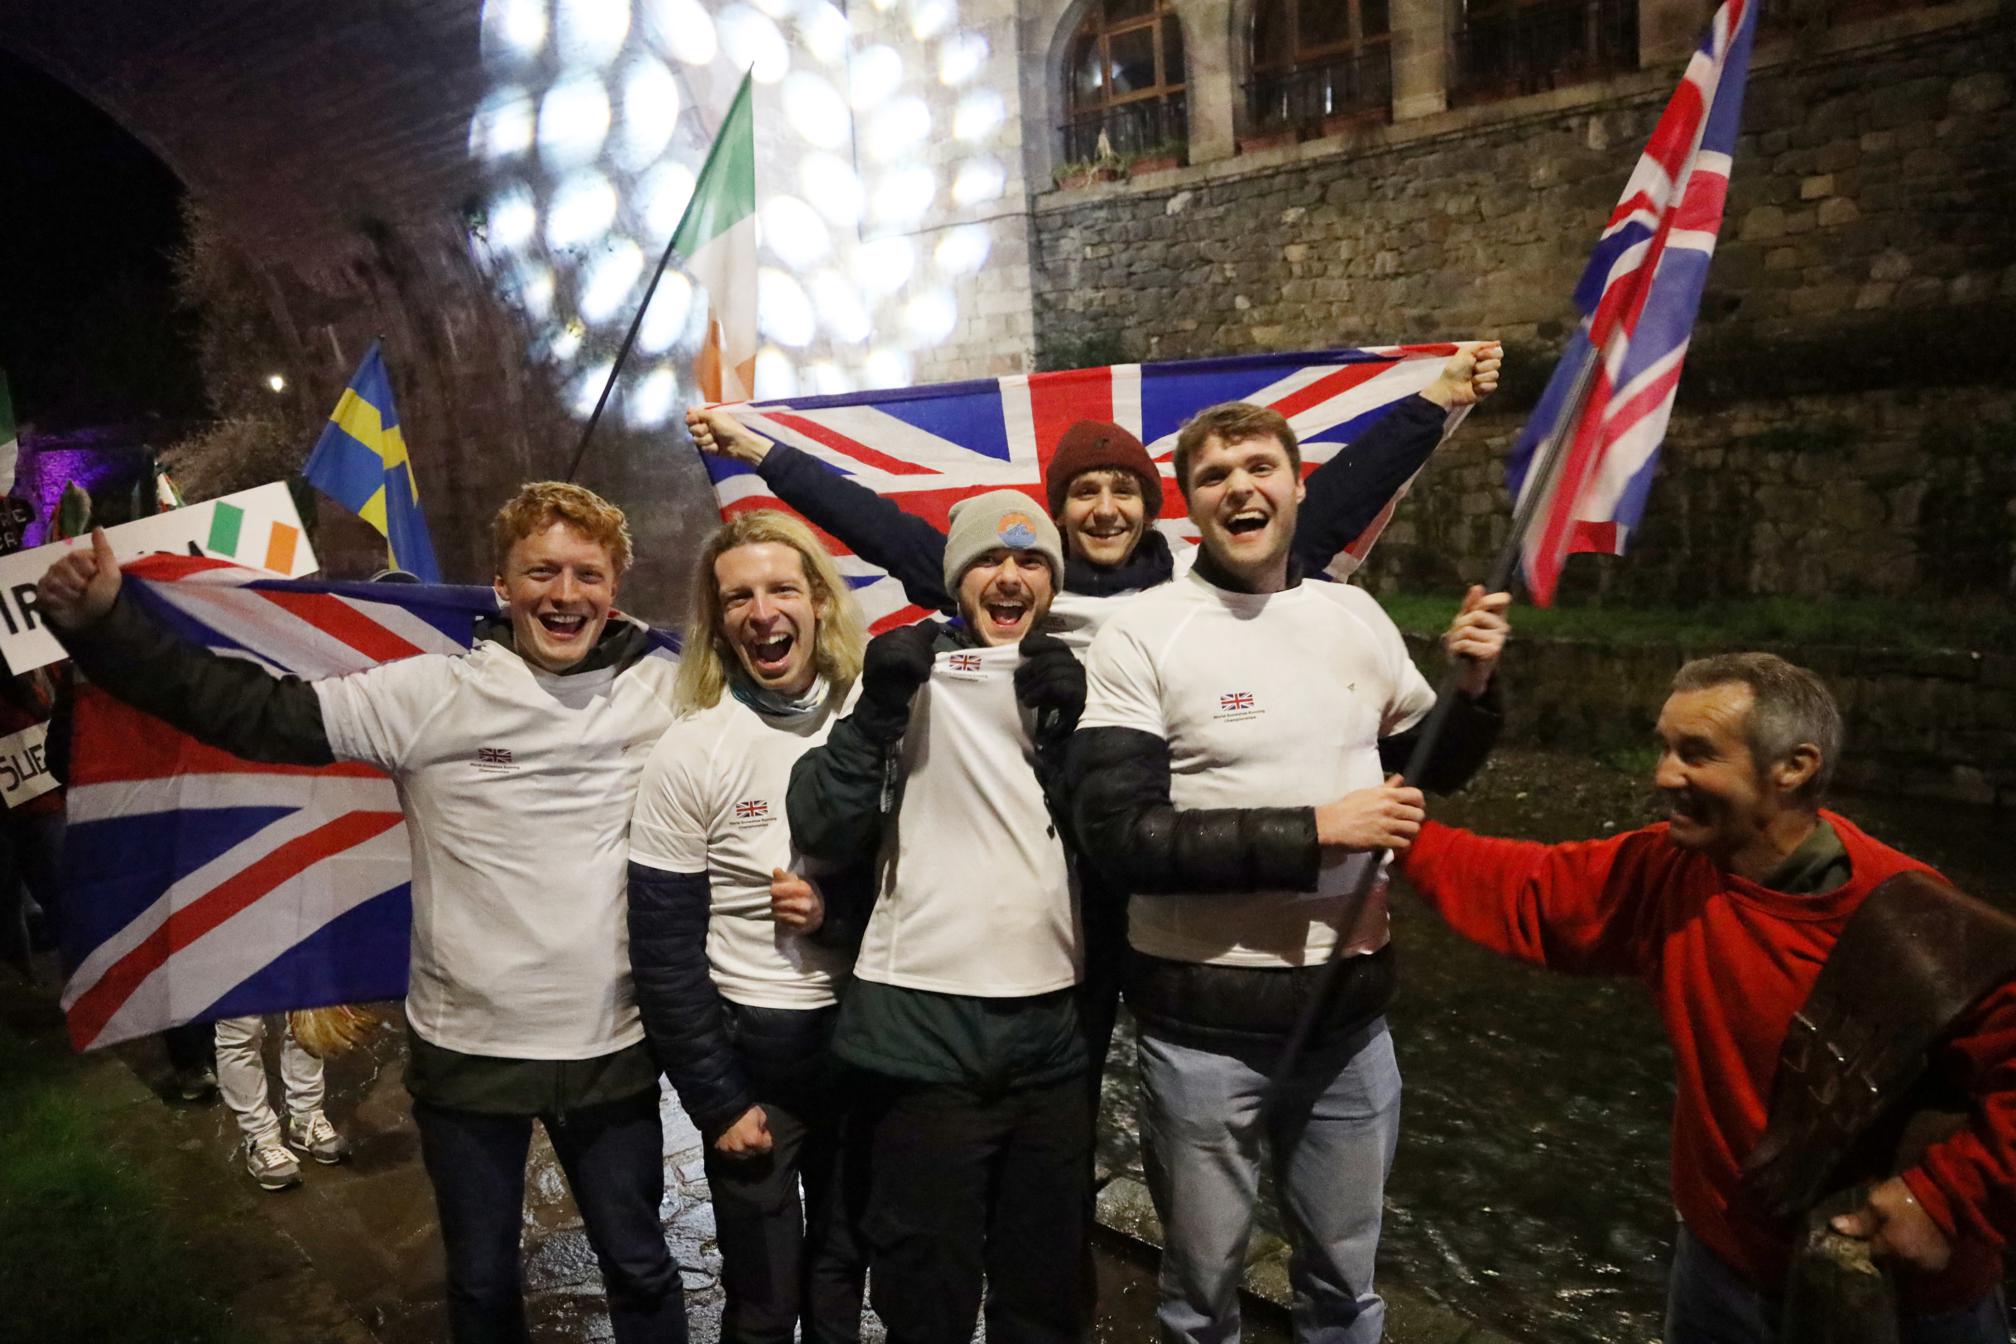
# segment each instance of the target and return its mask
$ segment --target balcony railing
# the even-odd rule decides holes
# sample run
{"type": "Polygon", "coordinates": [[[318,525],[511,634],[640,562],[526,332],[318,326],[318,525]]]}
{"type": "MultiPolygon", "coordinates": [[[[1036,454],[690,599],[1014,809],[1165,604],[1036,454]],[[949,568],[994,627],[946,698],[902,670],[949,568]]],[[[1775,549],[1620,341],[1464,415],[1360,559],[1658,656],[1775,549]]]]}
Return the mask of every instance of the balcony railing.
{"type": "Polygon", "coordinates": [[[1339,118],[1384,118],[1390,115],[1392,88],[1390,48],[1383,43],[1360,53],[1304,65],[1292,71],[1258,75],[1246,86],[1249,128],[1257,132],[1291,129],[1319,129],[1339,118]]]}
{"type": "Polygon", "coordinates": [[[1185,94],[1177,92],[1162,97],[1113,106],[1075,118],[1061,127],[1065,162],[1092,162],[1100,157],[1099,138],[1103,130],[1113,155],[1136,156],[1173,147],[1186,147],[1188,129],[1185,94]]]}
{"type": "Polygon", "coordinates": [[[1533,93],[1582,82],[1637,67],[1637,0],[1578,0],[1574,3],[1517,5],[1494,12],[1470,15],[1452,38],[1451,101],[1468,102],[1533,93]]]}

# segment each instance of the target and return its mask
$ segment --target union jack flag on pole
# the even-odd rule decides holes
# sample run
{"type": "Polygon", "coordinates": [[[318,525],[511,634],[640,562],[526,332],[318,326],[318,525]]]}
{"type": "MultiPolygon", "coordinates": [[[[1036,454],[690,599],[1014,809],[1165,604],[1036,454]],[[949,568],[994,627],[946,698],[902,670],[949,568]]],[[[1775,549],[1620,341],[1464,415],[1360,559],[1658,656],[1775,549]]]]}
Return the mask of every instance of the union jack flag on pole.
{"type": "Polygon", "coordinates": [[[1755,24],[1756,0],[1725,0],[1658,123],[1588,263],[1573,298],[1583,316],[1508,464],[1508,484],[1531,520],[1522,541],[1523,573],[1536,603],[1550,604],[1566,554],[1578,552],[1621,554],[1642,515],[1724,211],[1755,24]],[[1558,437],[1558,471],[1531,471],[1541,447],[1558,437]],[[1572,390],[1586,379],[1587,396],[1577,408],[1572,390]]]}
{"type": "MultiPolygon", "coordinates": [[[[1365,432],[1394,406],[1432,383],[1457,345],[1444,343],[1123,365],[843,395],[729,405],[738,420],[758,434],[791,445],[944,531],[951,506],[968,495],[999,488],[1020,488],[1045,508],[1042,474],[1066,428],[1083,418],[1117,423],[1138,435],[1168,480],[1159,526],[1177,543],[1196,540],[1172,475],[1177,429],[1194,412],[1223,401],[1247,401],[1273,407],[1287,419],[1300,440],[1305,475],[1365,432]]],[[[928,615],[907,600],[898,584],[832,536],[823,536],[876,632],[928,615]]],[[[724,518],[755,508],[789,509],[750,468],[724,458],[706,456],[724,518]]],[[[1376,519],[1330,565],[1331,574],[1344,578],[1364,558],[1408,488],[1403,484],[1376,519]]],[[[1451,431],[1466,412],[1458,410],[1447,421],[1451,431]]]]}
{"type": "MultiPolygon", "coordinates": [[[[252,763],[209,747],[85,684],[78,689],[73,736],[62,941],[70,976],[62,997],[73,1044],[82,1051],[186,1022],[404,996],[410,917],[410,859],[400,802],[390,778],[356,763],[317,767],[252,763]]],[[[175,633],[220,652],[308,678],[341,675],[400,657],[467,650],[477,616],[497,611],[488,588],[283,581],[216,560],[160,555],[125,565],[123,593],[175,633]]]]}

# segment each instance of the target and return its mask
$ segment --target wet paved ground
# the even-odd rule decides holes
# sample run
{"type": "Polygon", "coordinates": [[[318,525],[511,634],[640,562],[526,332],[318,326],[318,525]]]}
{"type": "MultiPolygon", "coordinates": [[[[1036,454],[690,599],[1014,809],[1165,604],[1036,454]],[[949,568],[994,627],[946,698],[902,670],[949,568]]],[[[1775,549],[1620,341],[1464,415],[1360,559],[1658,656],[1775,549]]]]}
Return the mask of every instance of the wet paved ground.
{"type": "MultiPolygon", "coordinates": [[[[1672,1219],[1665,1195],[1665,1139],[1671,1092],[1665,1048],[1642,992],[1634,984],[1556,977],[1514,966],[1463,943],[1403,898],[1395,904],[1404,989],[1391,1014],[1408,1091],[1402,1142],[1389,1192],[1380,1284],[1393,1303],[1388,1336],[1402,1344],[1655,1340],[1672,1219]]],[[[165,1084],[166,1065],[153,1041],[81,1062],[79,1076],[107,1097],[137,1140],[170,1149],[172,1176],[208,1216],[222,1271],[246,1282],[237,1300],[261,1338],[417,1344],[442,1338],[442,1265],[433,1207],[403,1086],[399,1033],[387,1028],[368,1049],[331,1063],[331,1115],[358,1144],[354,1161],[340,1168],[307,1167],[303,1187],[277,1196],[258,1193],[238,1163],[234,1126],[224,1109],[166,1102],[142,1089],[165,1084]]],[[[1533,752],[1508,752],[1443,816],[1490,831],[1553,839],[1624,829],[1645,819],[1650,801],[1636,778],[1533,752]]],[[[538,1137],[528,1175],[525,1254],[535,1335],[543,1344],[608,1338],[597,1272],[550,1149],[538,1137]]],[[[1952,807],[1850,799],[1842,810],[1985,896],[2009,898],[2016,857],[2005,819],[1952,807]]],[[[696,1133],[668,1102],[666,1227],[686,1283],[697,1344],[718,1338],[718,1267],[696,1133]]],[[[1106,1221],[1153,1240],[1152,1218],[1138,1187],[1128,1048],[1118,1044],[1103,1129],[1106,1221]]],[[[1152,1252],[1108,1232],[1100,1252],[1101,1340],[1152,1339],[1152,1252]]],[[[1280,1242],[1263,1216],[1248,1284],[1277,1298],[1283,1286],[1280,1242]]],[[[1277,1342],[1287,1336],[1279,1313],[1249,1315],[1248,1339],[1277,1342]]],[[[36,1032],[53,1033],[44,999],[36,1032]]]]}

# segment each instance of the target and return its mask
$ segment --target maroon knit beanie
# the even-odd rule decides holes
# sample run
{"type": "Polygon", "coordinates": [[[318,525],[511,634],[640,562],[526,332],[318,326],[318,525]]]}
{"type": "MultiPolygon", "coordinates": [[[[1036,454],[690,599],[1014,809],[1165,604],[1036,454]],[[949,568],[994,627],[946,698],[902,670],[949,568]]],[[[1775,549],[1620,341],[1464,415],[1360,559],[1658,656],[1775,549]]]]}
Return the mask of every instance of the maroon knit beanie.
{"type": "Polygon", "coordinates": [[[1044,475],[1050,515],[1054,518],[1060,515],[1072,480],[1081,473],[1097,469],[1121,469],[1139,478],[1150,522],[1160,516],[1162,504],[1161,476],[1138,437],[1123,427],[1110,422],[1082,420],[1072,425],[1063,435],[1044,475]]]}

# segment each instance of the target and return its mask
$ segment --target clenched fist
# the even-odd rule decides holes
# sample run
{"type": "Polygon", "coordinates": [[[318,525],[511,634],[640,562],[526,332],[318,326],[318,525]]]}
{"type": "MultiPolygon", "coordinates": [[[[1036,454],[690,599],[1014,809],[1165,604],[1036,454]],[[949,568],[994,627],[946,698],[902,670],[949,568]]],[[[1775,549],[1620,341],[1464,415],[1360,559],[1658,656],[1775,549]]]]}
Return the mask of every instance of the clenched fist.
{"type": "Polygon", "coordinates": [[[1315,809],[1318,844],[1347,852],[1389,850],[1397,854],[1407,850],[1426,816],[1422,791],[1403,784],[1397,773],[1375,787],[1359,790],[1315,809]]]}

